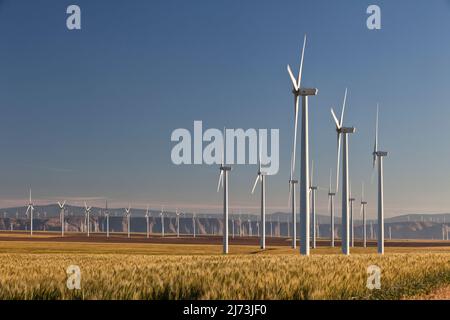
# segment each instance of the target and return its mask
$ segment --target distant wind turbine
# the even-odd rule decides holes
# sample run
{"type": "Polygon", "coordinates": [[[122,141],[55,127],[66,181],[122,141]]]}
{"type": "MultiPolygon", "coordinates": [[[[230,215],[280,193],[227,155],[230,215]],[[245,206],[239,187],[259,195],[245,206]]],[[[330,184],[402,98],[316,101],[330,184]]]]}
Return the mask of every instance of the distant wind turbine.
{"type": "Polygon", "coordinates": [[[312,226],[311,230],[312,248],[316,248],[316,192],[318,189],[318,187],[314,185],[313,181],[314,167],[314,162],[312,162],[312,165],[310,175],[310,181],[309,186],[310,184],[311,200],[311,226],[312,226]]]}
{"type": "Polygon", "coordinates": [[[110,213],[109,213],[107,200],[106,199],[105,208],[104,214],[106,218],[106,230],[107,238],[109,238],[110,229],[109,225],[109,221],[110,213]]]}
{"type": "Polygon", "coordinates": [[[228,203],[228,174],[231,170],[231,167],[225,165],[225,129],[224,132],[224,137],[222,146],[221,161],[220,172],[219,179],[217,187],[217,193],[220,189],[222,187],[224,191],[223,200],[223,224],[224,228],[223,235],[223,253],[227,255],[229,250],[228,241],[228,212],[229,208],[228,203]]]}
{"type": "Polygon", "coordinates": [[[265,215],[266,203],[265,198],[266,200],[265,189],[266,173],[262,171],[261,164],[261,143],[259,143],[258,162],[259,166],[256,179],[253,186],[251,193],[253,194],[257,185],[260,180],[261,184],[261,228],[259,228],[258,232],[260,235],[260,246],[261,250],[266,248],[265,229],[266,219],[265,215]]]}
{"type": "Polygon", "coordinates": [[[87,229],[87,236],[90,237],[90,212],[92,207],[88,207],[85,201],[84,205],[85,203],[85,214],[87,229]]]}
{"type": "Polygon", "coordinates": [[[346,103],[347,93],[347,89],[346,89],[341,113],[340,122],[335,114],[333,109],[331,109],[331,113],[336,126],[337,136],[337,175],[336,191],[339,187],[339,164],[340,158],[341,138],[343,135],[343,152],[342,173],[343,177],[342,186],[342,246],[342,252],[346,255],[350,254],[349,223],[349,183],[348,160],[348,135],[355,132],[355,127],[343,127],[343,121],[346,103]]]}
{"type": "Polygon", "coordinates": [[[378,254],[384,254],[384,203],[383,180],[383,158],[389,154],[384,151],[380,151],[378,148],[378,120],[379,108],[377,104],[376,124],[375,129],[375,139],[373,155],[373,168],[375,169],[376,164],[378,164],[378,240],[378,254]]]}
{"type": "Polygon", "coordinates": [[[163,238],[164,236],[164,207],[162,207],[161,210],[160,214],[161,220],[161,232],[163,238]]]}
{"type": "Polygon", "coordinates": [[[146,223],[146,237],[149,238],[149,207],[147,204],[146,215],[145,213],[146,223]]]}
{"type": "Polygon", "coordinates": [[[128,238],[130,238],[130,221],[131,213],[130,204],[126,210],[125,208],[125,215],[127,219],[127,230],[128,238]]]}
{"type": "Polygon", "coordinates": [[[66,201],[64,200],[61,204],[58,200],[58,205],[60,209],[60,214],[61,232],[61,236],[64,237],[65,227],[65,221],[64,217],[65,213],[65,205],[66,201]]]}
{"type": "Polygon", "coordinates": [[[33,214],[34,208],[31,197],[31,187],[29,190],[29,203],[26,211],[26,215],[28,215],[28,212],[30,212],[30,235],[33,236],[33,214]]]}
{"type": "Polygon", "coordinates": [[[179,237],[179,216],[183,214],[183,213],[178,211],[178,209],[176,209],[176,216],[177,232],[177,237],[179,237]]]}
{"type": "Polygon", "coordinates": [[[367,240],[366,215],[366,209],[367,201],[364,200],[364,182],[362,185],[361,208],[361,212],[363,219],[363,247],[366,247],[367,245],[367,240]]]}
{"type": "Polygon", "coordinates": [[[334,206],[334,198],[336,194],[335,192],[332,192],[332,171],[330,168],[330,177],[328,195],[329,198],[328,205],[330,213],[331,220],[330,221],[330,243],[331,247],[335,247],[335,237],[334,233],[335,229],[335,225],[334,206]]]}

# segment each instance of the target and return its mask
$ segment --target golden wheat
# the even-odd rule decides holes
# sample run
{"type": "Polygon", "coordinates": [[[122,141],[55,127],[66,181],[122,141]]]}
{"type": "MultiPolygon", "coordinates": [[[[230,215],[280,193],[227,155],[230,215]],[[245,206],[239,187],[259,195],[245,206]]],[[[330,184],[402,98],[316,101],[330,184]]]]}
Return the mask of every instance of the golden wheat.
{"type": "Polygon", "coordinates": [[[349,256],[331,255],[319,255],[304,257],[291,255],[189,256],[108,254],[36,254],[8,253],[0,255],[0,299],[372,299],[381,298],[396,299],[404,296],[426,292],[435,287],[450,283],[450,254],[442,253],[418,254],[390,254],[382,257],[370,254],[349,256]],[[381,290],[370,290],[366,289],[367,267],[373,264],[378,265],[382,269],[381,290]],[[69,265],[78,265],[81,269],[81,290],[69,290],[66,286],[67,275],[66,270],[69,265]]]}

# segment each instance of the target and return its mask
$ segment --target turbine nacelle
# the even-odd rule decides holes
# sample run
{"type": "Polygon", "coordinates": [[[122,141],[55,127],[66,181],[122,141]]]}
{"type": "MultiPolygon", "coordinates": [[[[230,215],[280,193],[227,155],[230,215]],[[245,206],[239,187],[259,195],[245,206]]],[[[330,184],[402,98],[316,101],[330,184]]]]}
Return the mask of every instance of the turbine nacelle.
{"type": "Polygon", "coordinates": [[[366,201],[362,201],[361,204],[362,205],[367,205],[367,202],[366,201]]]}
{"type": "Polygon", "coordinates": [[[377,151],[373,152],[373,155],[377,157],[386,157],[388,154],[388,152],[380,151],[377,151]]]}
{"type": "Polygon", "coordinates": [[[292,93],[296,96],[313,96],[317,95],[318,91],[318,89],[316,88],[301,88],[297,90],[296,88],[293,88],[292,93]]]}
{"type": "Polygon", "coordinates": [[[356,132],[356,128],[354,127],[341,127],[336,129],[338,133],[343,134],[351,133],[355,133],[356,132]]]}

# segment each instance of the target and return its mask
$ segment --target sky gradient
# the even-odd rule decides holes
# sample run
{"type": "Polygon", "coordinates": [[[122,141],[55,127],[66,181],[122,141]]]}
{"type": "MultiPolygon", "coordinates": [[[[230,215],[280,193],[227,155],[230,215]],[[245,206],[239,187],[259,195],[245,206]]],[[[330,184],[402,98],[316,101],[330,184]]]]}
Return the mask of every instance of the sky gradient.
{"type": "MultiPolygon", "coordinates": [[[[369,215],[375,216],[376,178],[371,185],[373,140],[376,104],[380,103],[380,146],[390,153],[385,162],[385,209],[387,217],[403,213],[450,212],[450,109],[448,104],[450,83],[450,3],[446,1],[334,1],[117,1],[24,1],[0,0],[0,107],[2,118],[0,129],[0,207],[25,203],[29,185],[38,204],[65,199],[76,205],[87,199],[98,206],[107,197],[112,205],[162,206],[200,211],[220,211],[223,196],[215,191],[219,171],[217,166],[174,166],[170,160],[172,131],[177,128],[193,129],[193,120],[202,120],[204,128],[280,128],[280,172],[267,179],[267,211],[287,210],[289,166],[293,121],[291,85],[286,69],[288,63],[297,70],[303,35],[308,35],[302,84],[319,88],[319,95],[310,98],[310,153],[315,162],[317,183],[327,190],[329,171],[336,163],[335,131],[329,109],[333,106],[340,110],[345,87],[349,90],[345,124],[355,126],[358,131],[350,139],[350,176],[354,193],[359,202],[361,183],[365,181],[369,215]],[[82,31],[69,31],[66,27],[66,7],[77,3],[82,9],[82,31]],[[369,4],[379,4],[382,15],[382,30],[371,31],[366,28],[366,9],[369,4]]],[[[247,211],[258,212],[259,194],[250,194],[257,166],[234,166],[230,179],[230,204],[232,212],[247,211]]],[[[318,193],[318,212],[327,213],[326,190],[318,193]]],[[[341,207],[339,195],[335,205],[341,207]]]]}

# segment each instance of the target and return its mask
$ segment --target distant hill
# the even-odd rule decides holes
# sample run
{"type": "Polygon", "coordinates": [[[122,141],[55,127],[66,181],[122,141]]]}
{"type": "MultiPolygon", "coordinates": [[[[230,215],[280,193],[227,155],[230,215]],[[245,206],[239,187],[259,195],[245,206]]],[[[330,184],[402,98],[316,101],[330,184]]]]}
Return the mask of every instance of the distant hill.
{"type": "MultiPolygon", "coordinates": [[[[390,234],[393,239],[442,239],[447,237],[447,233],[450,228],[450,214],[407,214],[385,219],[385,225],[386,239],[390,234]]],[[[35,206],[34,217],[34,230],[60,231],[61,227],[59,218],[60,210],[57,204],[41,206],[35,206]]],[[[0,230],[29,230],[29,218],[25,217],[26,207],[16,207],[0,209],[0,230]]],[[[230,218],[230,233],[249,235],[257,235],[259,231],[259,214],[244,214],[240,215],[232,214],[230,218]]],[[[290,214],[282,211],[267,215],[266,233],[270,236],[289,236],[291,232],[290,214]]],[[[222,215],[215,213],[196,214],[196,233],[201,234],[221,234],[223,229],[222,215]]],[[[65,217],[67,231],[86,231],[84,212],[84,207],[67,205],[65,217]]],[[[127,228],[126,221],[124,217],[124,208],[113,208],[108,210],[110,214],[110,231],[115,232],[126,232],[127,228]]],[[[104,232],[106,228],[106,219],[104,214],[105,208],[93,207],[91,211],[91,230],[95,232],[104,232]]],[[[146,232],[145,209],[132,209],[131,228],[132,232],[146,232]]],[[[330,219],[329,215],[317,214],[319,237],[330,237],[330,219]]],[[[162,228],[160,210],[150,210],[150,217],[149,221],[151,232],[160,233],[162,228]]],[[[193,230],[193,221],[191,212],[180,216],[180,232],[184,234],[191,234],[193,230]]],[[[176,233],[176,216],[174,212],[165,212],[164,219],[165,232],[176,233]]],[[[354,219],[355,231],[355,237],[361,238],[363,233],[362,222],[358,213],[354,219]]],[[[373,219],[367,221],[367,236],[375,239],[377,223],[373,219]]],[[[341,217],[335,217],[335,225],[337,237],[341,235],[341,217]]]]}

